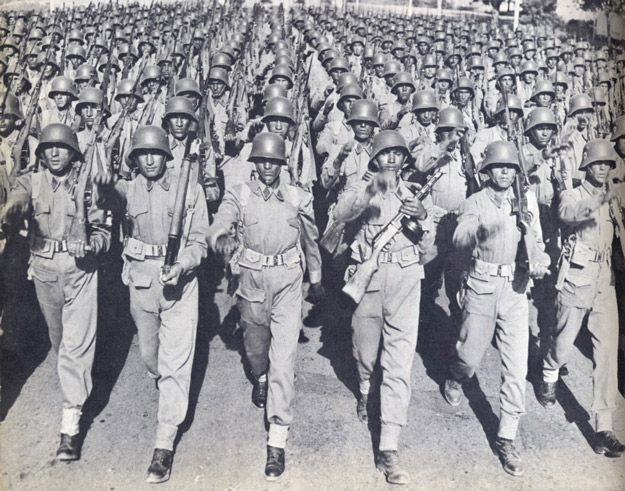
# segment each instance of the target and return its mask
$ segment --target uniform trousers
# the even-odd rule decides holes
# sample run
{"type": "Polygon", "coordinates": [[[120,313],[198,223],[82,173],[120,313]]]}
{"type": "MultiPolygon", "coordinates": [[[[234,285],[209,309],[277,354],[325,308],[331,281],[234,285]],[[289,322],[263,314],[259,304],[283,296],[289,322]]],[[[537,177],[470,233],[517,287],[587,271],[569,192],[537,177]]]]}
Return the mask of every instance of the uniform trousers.
{"type": "Polygon", "coordinates": [[[528,321],[528,303],[524,288],[518,287],[511,277],[496,276],[471,271],[463,288],[461,305],[463,309],[461,329],[450,364],[451,375],[457,380],[462,381],[472,377],[476,371],[494,335],[502,362],[502,382],[500,390],[500,417],[498,437],[514,440],[520,418],[525,412],[525,398],[527,367],[529,334],[528,321]]]}
{"type": "Polygon", "coordinates": [[[544,361],[543,368],[543,378],[545,382],[557,382],[560,367],[567,362],[585,317],[588,316],[588,327],[591,337],[593,349],[593,399],[592,410],[595,416],[595,431],[612,431],[612,414],[615,409],[618,391],[617,376],[618,337],[619,333],[617,303],[610,261],[602,262],[589,262],[583,269],[571,266],[557,299],[557,319],[554,342],[544,361]]]}
{"type": "Polygon", "coordinates": [[[51,258],[44,258],[36,255],[32,256],[29,273],[34,282],[38,301],[47,325],[52,346],[58,356],[57,369],[63,396],[63,420],[60,432],[72,435],[77,434],[81,410],[92,389],[92,377],[91,373],[95,352],[97,324],[97,271],[91,263],[92,258],[77,260],[66,252],[58,252],[51,258]],[[89,267],[83,269],[77,266],[77,262],[89,267]]]}
{"type": "Polygon", "coordinates": [[[353,342],[353,354],[356,361],[359,380],[362,385],[369,383],[380,353],[380,363],[382,371],[382,380],[380,390],[382,431],[380,445],[380,450],[397,450],[399,431],[390,427],[399,427],[407,425],[407,412],[411,395],[410,375],[417,342],[420,309],[421,281],[423,277],[423,267],[417,263],[404,267],[397,263],[382,263],[372,278],[362,299],[352,316],[353,342]]]}
{"type": "Polygon", "coordinates": [[[127,260],[123,274],[123,279],[130,289],[130,311],[137,328],[141,355],[152,377],[158,378],[159,397],[158,420],[155,447],[172,451],[178,428],[185,418],[188,408],[189,392],[195,348],[198,314],[198,283],[195,275],[182,276],[177,286],[164,286],[158,281],[163,260],[147,259],[143,261],[127,260]]]}
{"type": "Polygon", "coordinates": [[[246,354],[252,374],[256,378],[267,371],[268,387],[266,410],[267,419],[270,424],[270,438],[273,426],[289,427],[293,419],[294,379],[295,361],[301,322],[302,296],[302,283],[303,275],[300,263],[290,265],[268,266],[256,270],[241,266],[240,284],[237,293],[246,354]]]}

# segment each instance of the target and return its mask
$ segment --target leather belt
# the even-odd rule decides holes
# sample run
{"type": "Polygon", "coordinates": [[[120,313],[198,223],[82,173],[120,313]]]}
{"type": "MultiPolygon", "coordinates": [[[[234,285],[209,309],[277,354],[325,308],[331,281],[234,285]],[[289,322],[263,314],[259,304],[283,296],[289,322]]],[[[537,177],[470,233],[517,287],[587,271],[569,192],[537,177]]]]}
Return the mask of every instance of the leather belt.
{"type": "Polygon", "coordinates": [[[248,262],[262,266],[279,266],[287,264],[287,265],[296,263],[300,261],[300,255],[298,250],[294,247],[281,254],[273,255],[265,255],[247,248],[243,248],[241,259],[248,262]]]}
{"type": "Polygon", "coordinates": [[[124,239],[124,246],[129,249],[131,253],[139,254],[146,257],[165,257],[167,253],[167,245],[157,245],[147,244],[137,239],[128,237],[124,239]]]}
{"type": "Polygon", "coordinates": [[[590,255],[587,260],[594,262],[598,262],[600,263],[606,261],[610,256],[611,258],[611,248],[608,249],[602,252],[597,251],[590,249],[589,248],[590,255]]]}
{"type": "Polygon", "coordinates": [[[504,264],[492,263],[481,260],[477,258],[473,258],[473,269],[478,273],[485,273],[491,276],[506,277],[513,277],[516,267],[515,263],[508,264],[504,264]]]}
{"type": "Polygon", "coordinates": [[[380,252],[379,259],[379,263],[399,263],[406,260],[411,258],[418,257],[419,253],[414,246],[410,246],[405,248],[398,251],[389,252],[385,251],[380,252]]]}

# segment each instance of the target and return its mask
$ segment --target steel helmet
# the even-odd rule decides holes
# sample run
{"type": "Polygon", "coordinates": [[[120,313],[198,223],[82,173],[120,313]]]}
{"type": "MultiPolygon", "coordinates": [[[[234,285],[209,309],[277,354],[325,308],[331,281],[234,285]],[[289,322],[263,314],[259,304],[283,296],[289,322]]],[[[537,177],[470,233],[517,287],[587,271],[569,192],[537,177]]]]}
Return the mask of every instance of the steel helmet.
{"type": "Polygon", "coordinates": [[[231,58],[226,54],[221,52],[217,52],[212,58],[211,63],[212,68],[216,67],[223,68],[229,71],[232,69],[232,65],[231,58]]]}
{"type": "Polygon", "coordinates": [[[615,120],[614,123],[614,129],[613,133],[611,137],[611,141],[615,141],[620,138],[624,136],[625,136],[625,116],[621,116],[615,120]]]}
{"type": "Polygon", "coordinates": [[[439,110],[438,101],[435,92],[431,90],[420,90],[415,93],[413,97],[413,104],[412,109],[413,111],[426,110],[439,110]]]}
{"type": "Polygon", "coordinates": [[[175,91],[176,97],[186,93],[191,93],[201,98],[201,94],[200,92],[198,83],[194,79],[188,78],[182,78],[176,82],[175,87],[175,91]]]}
{"type": "Polygon", "coordinates": [[[229,89],[229,83],[228,74],[225,69],[221,68],[214,67],[209,70],[208,77],[208,81],[213,80],[219,81],[225,84],[229,89]]]}
{"type": "Polygon", "coordinates": [[[336,89],[337,93],[341,93],[344,87],[350,84],[354,84],[359,85],[359,81],[357,77],[351,72],[340,73],[338,80],[336,89]]]}
{"type": "Polygon", "coordinates": [[[582,156],[582,161],[579,167],[579,170],[583,170],[590,165],[594,163],[607,161],[611,163],[612,167],[614,168],[616,164],[616,154],[613,145],[606,139],[595,139],[586,143],[583,149],[582,156]]]}
{"type": "Polygon", "coordinates": [[[75,156],[74,160],[80,160],[83,156],[79,146],[76,134],[69,126],[59,123],[53,123],[46,126],[42,129],[38,144],[34,153],[40,158],[44,146],[51,144],[60,144],[65,147],[69,147],[75,152],[75,156]]]}
{"type": "MultiPolygon", "coordinates": [[[[523,106],[521,101],[519,97],[513,94],[508,94],[508,107],[509,111],[516,111],[523,115],[523,106]]],[[[505,111],[505,106],[503,100],[504,99],[500,99],[497,104],[496,108],[495,115],[499,115],[505,111]]]]}
{"type": "Polygon", "coordinates": [[[557,130],[557,125],[554,113],[550,109],[542,107],[538,107],[533,109],[529,114],[525,126],[525,134],[528,134],[534,127],[542,125],[547,125],[552,126],[557,130]]]}
{"type": "Polygon", "coordinates": [[[286,89],[281,85],[276,83],[267,85],[263,91],[263,102],[267,102],[270,99],[277,97],[282,97],[286,98],[288,94],[286,89]]]}
{"type": "Polygon", "coordinates": [[[161,76],[161,70],[160,66],[156,65],[148,65],[143,69],[141,84],[143,84],[148,81],[153,80],[159,80],[161,76]]]}
{"type": "Polygon", "coordinates": [[[333,71],[340,70],[344,72],[346,72],[350,70],[350,69],[349,65],[345,59],[336,57],[338,58],[333,59],[328,68],[328,72],[330,73],[333,71]]]}
{"type": "Polygon", "coordinates": [[[472,56],[469,60],[469,64],[468,69],[477,68],[485,69],[485,66],[483,60],[481,56],[472,56]]]}
{"type": "Polygon", "coordinates": [[[97,82],[98,80],[97,73],[95,67],[87,63],[81,65],[77,68],[76,73],[74,80],[76,82],[88,81],[93,80],[97,82]]]}
{"type": "Polygon", "coordinates": [[[461,89],[465,89],[470,91],[473,96],[474,94],[474,85],[472,80],[467,77],[459,77],[452,91],[453,92],[455,92],[461,89]]]}
{"type": "Polygon", "coordinates": [[[538,74],[538,66],[536,62],[532,60],[527,60],[522,63],[521,68],[521,74],[528,73],[534,73],[538,74]]]}
{"type": "Polygon", "coordinates": [[[384,63],[384,72],[383,76],[386,77],[390,75],[394,75],[400,72],[401,72],[402,68],[400,62],[396,60],[389,60],[384,63]]]}
{"type": "Polygon", "coordinates": [[[577,66],[581,66],[583,67],[585,66],[585,62],[583,57],[575,57],[572,61],[572,63],[573,67],[577,66]]]}
{"type": "Polygon", "coordinates": [[[410,155],[408,147],[403,136],[399,132],[392,130],[384,130],[377,134],[373,137],[372,150],[369,162],[372,162],[382,151],[393,148],[400,148],[405,151],[406,157],[410,155]]]}
{"type": "Polygon", "coordinates": [[[568,75],[562,71],[558,71],[552,81],[553,85],[564,85],[567,89],[569,85],[568,80],[568,75]]]}
{"type": "Polygon", "coordinates": [[[447,81],[451,83],[453,82],[453,76],[450,70],[445,68],[437,70],[436,75],[435,77],[437,81],[447,81]]]}
{"type": "Polygon", "coordinates": [[[275,60],[275,65],[284,65],[288,66],[293,72],[295,69],[295,65],[289,55],[282,54],[280,55],[276,55],[275,60]]]}
{"type": "Polygon", "coordinates": [[[70,58],[74,57],[79,58],[84,62],[86,61],[86,53],[85,48],[79,45],[72,45],[67,49],[66,58],[70,58]]]}
{"type": "Polygon", "coordinates": [[[143,126],[139,126],[132,137],[131,147],[127,158],[129,162],[133,159],[135,152],[142,150],[156,150],[165,154],[168,161],[173,159],[169,144],[168,137],[165,131],[160,127],[152,125],[147,125],[143,126]]]}
{"type": "Polygon", "coordinates": [[[286,164],[286,158],[285,141],[280,135],[273,133],[265,132],[257,134],[252,143],[252,149],[249,157],[249,161],[254,161],[254,159],[262,159],[279,160],[283,165],[286,164]]]}
{"type": "Polygon", "coordinates": [[[509,62],[507,55],[503,52],[498,52],[494,57],[492,62],[493,66],[499,64],[506,64],[506,66],[509,62]]]}
{"type": "Polygon", "coordinates": [[[293,79],[293,74],[291,70],[288,66],[284,65],[276,65],[273,71],[269,80],[269,83],[273,83],[274,79],[279,76],[287,79],[290,84],[289,88],[292,88],[294,84],[293,79]]]}
{"type": "Polygon", "coordinates": [[[51,83],[51,87],[47,97],[52,98],[58,93],[70,95],[70,100],[76,100],[77,97],[73,81],[69,78],[64,76],[58,76],[53,79],[51,83]]]}
{"type": "Polygon", "coordinates": [[[382,53],[377,53],[373,55],[372,64],[373,67],[383,65],[386,63],[386,56],[382,53]]]}
{"type": "Polygon", "coordinates": [[[372,123],[376,126],[379,126],[378,111],[377,104],[369,100],[361,99],[353,102],[349,116],[346,121],[348,124],[354,122],[364,121],[372,123]]]}
{"type": "Polygon", "coordinates": [[[295,117],[293,105],[288,98],[279,96],[277,97],[273,97],[267,100],[263,116],[261,120],[264,124],[269,117],[280,117],[288,119],[291,124],[295,124],[295,117]]]}
{"type": "Polygon", "coordinates": [[[321,60],[323,64],[325,64],[337,57],[339,56],[337,51],[334,49],[328,49],[323,52],[323,56],[321,60]]]}
{"type": "MultiPolygon", "coordinates": [[[[92,87],[87,87],[80,92],[75,108],[75,112],[78,114],[81,110],[84,105],[89,104],[95,104],[100,105],[103,101],[104,96],[102,90],[92,87]]],[[[104,113],[105,117],[110,116],[110,113],[106,107],[105,108],[104,113]]]]}
{"type": "Polygon", "coordinates": [[[368,59],[373,59],[375,52],[375,47],[370,45],[368,45],[364,47],[363,59],[367,60],[368,59]]]}
{"type": "Polygon", "coordinates": [[[16,119],[25,119],[21,111],[20,102],[16,96],[10,92],[5,95],[5,93],[1,91],[0,95],[0,99],[5,101],[3,116],[11,115],[16,119]]]}
{"type": "Polygon", "coordinates": [[[511,77],[515,82],[516,80],[515,76],[516,76],[515,72],[511,69],[507,67],[506,67],[499,70],[496,75],[497,82],[500,82],[502,78],[507,76],[511,77]]]}
{"type": "Polygon", "coordinates": [[[486,171],[489,166],[497,164],[512,164],[516,166],[517,171],[521,171],[518,153],[516,146],[510,142],[501,140],[503,141],[495,141],[488,144],[485,150],[484,158],[479,167],[479,172],[482,173],[486,171]]]}
{"type": "Polygon", "coordinates": [[[345,98],[350,97],[354,97],[358,99],[364,99],[364,94],[362,90],[359,85],[355,84],[346,84],[343,88],[337,101],[337,105],[341,103],[345,98]]]}
{"type": "Polygon", "coordinates": [[[454,107],[449,107],[442,109],[439,113],[439,118],[438,123],[435,129],[436,132],[440,129],[445,129],[466,128],[467,126],[463,120],[462,112],[458,109],[454,107]]]}
{"type": "Polygon", "coordinates": [[[396,89],[401,85],[408,85],[412,88],[413,92],[417,89],[412,78],[410,74],[406,72],[398,72],[395,77],[393,85],[391,89],[391,93],[395,93],[396,89]]]}
{"type": "Polygon", "coordinates": [[[603,105],[607,104],[607,102],[604,89],[601,87],[594,87],[592,88],[593,98],[592,96],[593,105],[603,105]]]}
{"type": "Polygon", "coordinates": [[[570,99],[570,105],[567,117],[568,116],[570,117],[578,112],[583,111],[593,111],[594,109],[591,98],[586,94],[577,94],[570,99]]]}
{"type": "Polygon", "coordinates": [[[183,96],[176,96],[170,98],[167,102],[165,109],[163,117],[164,122],[169,116],[176,115],[185,115],[193,121],[198,123],[198,119],[193,108],[191,101],[187,98],[183,96]]]}
{"type": "Polygon", "coordinates": [[[541,94],[549,94],[555,97],[555,90],[552,83],[547,80],[541,80],[537,81],[534,89],[534,93],[532,94],[531,99],[535,98],[541,94]]]}
{"type": "Polygon", "coordinates": [[[144,100],[140,90],[135,84],[135,80],[129,79],[124,79],[119,82],[117,86],[117,92],[115,96],[115,100],[118,101],[121,96],[129,96],[131,95],[137,98],[139,102],[144,102],[144,100]]]}
{"type": "Polygon", "coordinates": [[[422,68],[431,67],[435,67],[439,66],[437,64],[436,55],[426,55],[423,59],[422,68]]]}

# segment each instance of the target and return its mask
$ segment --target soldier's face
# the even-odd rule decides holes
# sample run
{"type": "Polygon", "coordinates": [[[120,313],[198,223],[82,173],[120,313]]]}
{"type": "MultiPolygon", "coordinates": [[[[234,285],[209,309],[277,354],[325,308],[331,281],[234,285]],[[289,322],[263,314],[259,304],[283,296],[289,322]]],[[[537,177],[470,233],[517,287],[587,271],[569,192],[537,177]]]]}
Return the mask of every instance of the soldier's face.
{"type": "Polygon", "coordinates": [[[277,134],[285,139],[290,129],[291,123],[287,118],[281,117],[272,117],[267,120],[266,125],[269,132],[277,134]]]}
{"type": "Polygon", "coordinates": [[[123,96],[119,96],[119,102],[122,108],[123,109],[127,109],[128,112],[133,112],[137,107],[138,103],[138,99],[135,97],[131,95],[121,95],[123,96]]]}
{"type": "Polygon", "coordinates": [[[553,96],[551,94],[547,93],[543,93],[536,96],[537,104],[540,107],[549,107],[551,104],[553,100],[553,96]]]}
{"type": "Polygon", "coordinates": [[[611,171],[614,167],[610,161],[600,161],[589,165],[586,169],[586,179],[596,186],[600,186],[606,183],[609,177],[611,171]]]}
{"type": "Polygon", "coordinates": [[[77,69],[81,62],[82,62],[81,58],[73,56],[74,57],[70,57],[69,59],[74,69],[77,69]]]}
{"type": "Polygon", "coordinates": [[[445,91],[449,89],[450,87],[450,81],[446,80],[437,80],[436,83],[437,88],[441,91],[445,91]]]}
{"type": "Polygon", "coordinates": [[[62,144],[55,143],[44,146],[42,154],[44,162],[48,169],[55,175],[63,175],[70,170],[69,169],[72,160],[74,156],[74,150],[62,144]]]}
{"type": "Polygon", "coordinates": [[[536,78],[536,73],[531,72],[527,72],[523,74],[523,78],[524,82],[528,84],[532,84],[535,82],[536,78]]]}
{"type": "Polygon", "coordinates": [[[372,135],[375,127],[373,123],[365,121],[356,121],[350,124],[354,132],[356,140],[360,142],[367,141],[372,135]]]}
{"type": "Polygon", "coordinates": [[[385,81],[388,87],[392,87],[392,86],[394,83],[395,74],[384,75],[385,81]]]}
{"type": "Polygon", "coordinates": [[[46,64],[45,68],[44,69],[44,77],[47,79],[51,78],[53,75],[55,71],[55,66],[51,64],[46,64]]]}
{"type": "Polygon", "coordinates": [[[516,174],[516,166],[509,164],[497,164],[490,166],[487,170],[487,172],[495,189],[502,190],[508,189],[514,182],[516,174]]]}
{"type": "Polygon", "coordinates": [[[436,71],[436,67],[428,66],[423,69],[424,76],[429,79],[430,79],[435,76],[436,71]]]}
{"type": "Polygon", "coordinates": [[[59,110],[63,110],[69,106],[70,98],[69,94],[63,93],[55,93],[54,96],[54,100],[55,104],[59,110]]]}
{"type": "MultiPolygon", "coordinates": [[[[281,85],[287,90],[289,89],[290,81],[286,77],[280,76],[276,76],[272,79],[271,83],[275,83],[279,85],[281,85]]],[[[334,81],[336,75],[336,80],[338,80],[338,75],[340,75],[339,71],[334,70],[330,74],[334,81]]]]}
{"type": "Polygon", "coordinates": [[[557,96],[564,96],[566,91],[566,86],[562,84],[556,84],[555,87],[555,91],[557,96]]]}
{"type": "Polygon", "coordinates": [[[460,89],[456,91],[456,98],[459,103],[464,105],[468,103],[471,97],[471,91],[470,91],[466,89],[460,89]]]}
{"type": "Polygon", "coordinates": [[[616,140],[615,147],[618,152],[621,156],[625,155],[625,136],[621,136],[616,140]]]}
{"type": "Polygon", "coordinates": [[[402,168],[407,156],[404,149],[395,146],[394,148],[386,149],[378,154],[375,160],[381,172],[387,172],[397,174],[401,171],[402,168]]]}
{"type": "Polygon", "coordinates": [[[578,77],[584,76],[583,75],[585,71],[585,67],[582,65],[576,65],[574,68],[575,75],[578,77]]]}
{"type": "Polygon", "coordinates": [[[191,123],[191,119],[188,116],[180,114],[174,114],[168,118],[168,127],[171,134],[178,140],[182,140],[186,137],[191,123]]]}
{"type": "Polygon", "coordinates": [[[161,63],[161,73],[163,77],[168,78],[171,76],[172,72],[172,65],[170,62],[166,61],[166,62],[161,63]]]}
{"type": "Polygon", "coordinates": [[[547,59],[547,66],[551,69],[555,67],[557,62],[557,58],[553,58],[553,57],[547,59]]]}
{"type": "Polygon", "coordinates": [[[138,166],[141,173],[146,179],[155,180],[159,178],[163,175],[165,170],[166,156],[165,154],[156,150],[141,150],[135,153],[134,159],[138,166]]]}
{"type": "Polygon", "coordinates": [[[421,55],[425,55],[429,53],[429,45],[426,43],[425,43],[422,42],[417,44],[417,48],[419,52],[421,55]]]}
{"type": "Polygon", "coordinates": [[[531,139],[536,143],[539,148],[543,148],[547,146],[553,136],[555,132],[555,128],[550,125],[538,125],[530,131],[531,139]]]}
{"type": "Polygon", "coordinates": [[[513,78],[509,76],[504,76],[506,77],[502,77],[499,81],[500,86],[507,91],[511,90],[514,84],[513,83],[513,78]]]}
{"type": "Polygon", "coordinates": [[[80,82],[76,82],[77,87],[79,92],[81,91],[88,86],[89,81],[78,81],[80,82]]]}
{"type": "Polygon", "coordinates": [[[342,98],[339,104],[339,108],[345,115],[349,115],[354,101],[358,99],[356,97],[349,96],[347,97],[342,98]]]}
{"type": "Polygon", "coordinates": [[[354,55],[359,56],[363,53],[364,47],[361,43],[354,43],[352,46],[352,50],[354,55]]]}
{"type": "Polygon", "coordinates": [[[488,52],[487,50],[488,55],[490,58],[494,58],[494,57],[498,52],[498,48],[490,47],[492,48],[488,48],[488,52]]]}
{"type": "Polygon", "coordinates": [[[94,103],[90,103],[82,106],[80,113],[81,117],[87,126],[91,128],[95,121],[97,115],[99,111],[98,109],[98,105],[94,103]]]}
{"type": "Polygon", "coordinates": [[[415,113],[417,119],[419,123],[423,126],[429,126],[433,121],[436,111],[432,109],[423,109],[425,110],[420,110],[415,113]]]}
{"type": "Polygon", "coordinates": [[[212,79],[210,79],[208,85],[210,90],[213,96],[213,97],[218,98],[222,96],[225,92],[226,90],[226,85],[222,82],[218,80],[212,79]]]}
{"type": "Polygon", "coordinates": [[[255,162],[257,172],[260,179],[264,184],[268,186],[272,186],[277,180],[280,174],[281,170],[281,161],[273,159],[262,159],[255,162]]]}
{"type": "Polygon", "coordinates": [[[514,67],[516,67],[520,66],[522,59],[523,58],[519,55],[516,55],[510,58],[511,65],[514,67]]]}
{"type": "Polygon", "coordinates": [[[27,58],[27,62],[28,66],[31,70],[35,70],[37,67],[37,56],[28,56],[27,58]]]}
{"type": "Polygon", "coordinates": [[[402,84],[397,87],[395,91],[396,91],[398,101],[403,104],[407,102],[409,100],[410,96],[414,91],[413,87],[407,84],[402,84]]]}
{"type": "Polygon", "coordinates": [[[586,129],[589,123],[589,122],[593,115],[593,110],[583,110],[585,111],[580,111],[575,114],[577,125],[578,131],[582,131],[586,129]]]}
{"type": "Polygon", "coordinates": [[[11,134],[11,133],[15,128],[15,120],[12,115],[5,114],[0,120],[0,137],[6,137],[11,134]]]}
{"type": "Polygon", "coordinates": [[[376,65],[375,67],[374,65],[375,75],[380,78],[383,77],[384,69],[383,65],[376,65]]]}

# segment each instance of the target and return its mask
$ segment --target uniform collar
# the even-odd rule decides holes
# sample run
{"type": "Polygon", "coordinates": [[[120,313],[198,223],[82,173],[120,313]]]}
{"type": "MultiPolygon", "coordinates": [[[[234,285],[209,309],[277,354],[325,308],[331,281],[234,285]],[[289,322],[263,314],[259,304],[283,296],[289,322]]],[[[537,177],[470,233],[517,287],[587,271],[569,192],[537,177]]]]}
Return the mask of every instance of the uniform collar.
{"type": "Polygon", "coordinates": [[[155,184],[159,184],[161,188],[165,190],[165,191],[169,191],[170,186],[171,182],[171,178],[169,169],[168,168],[160,179],[156,180],[150,180],[141,175],[143,177],[146,189],[149,193],[153,189],[155,184]]]}
{"type": "Polygon", "coordinates": [[[598,188],[593,185],[588,181],[584,178],[581,183],[581,187],[588,193],[592,196],[596,196],[600,194],[604,191],[606,187],[605,185],[601,187],[598,188]]]}
{"type": "Polygon", "coordinates": [[[75,185],[76,175],[76,169],[73,165],[75,164],[70,164],[72,166],[67,176],[65,179],[57,179],[48,169],[47,172],[53,192],[57,192],[58,188],[62,186],[68,194],[72,194],[75,185]]]}
{"type": "MultiPolygon", "coordinates": [[[[267,186],[259,180],[257,180],[252,183],[251,189],[257,196],[262,196],[265,201],[269,200],[272,194],[275,195],[278,200],[284,201],[284,192],[285,194],[284,184],[281,180],[276,188],[274,188],[267,186]]],[[[280,179],[280,176],[277,178],[280,179]]]]}
{"type": "Polygon", "coordinates": [[[497,207],[501,208],[505,202],[512,204],[512,200],[514,199],[514,192],[512,186],[509,188],[501,201],[497,197],[495,191],[489,186],[486,187],[486,192],[488,196],[491,200],[497,207]]]}
{"type": "Polygon", "coordinates": [[[362,143],[358,142],[355,147],[354,151],[355,151],[356,155],[360,155],[363,151],[364,152],[368,155],[370,155],[371,151],[371,141],[369,140],[368,142],[362,143]]]}

